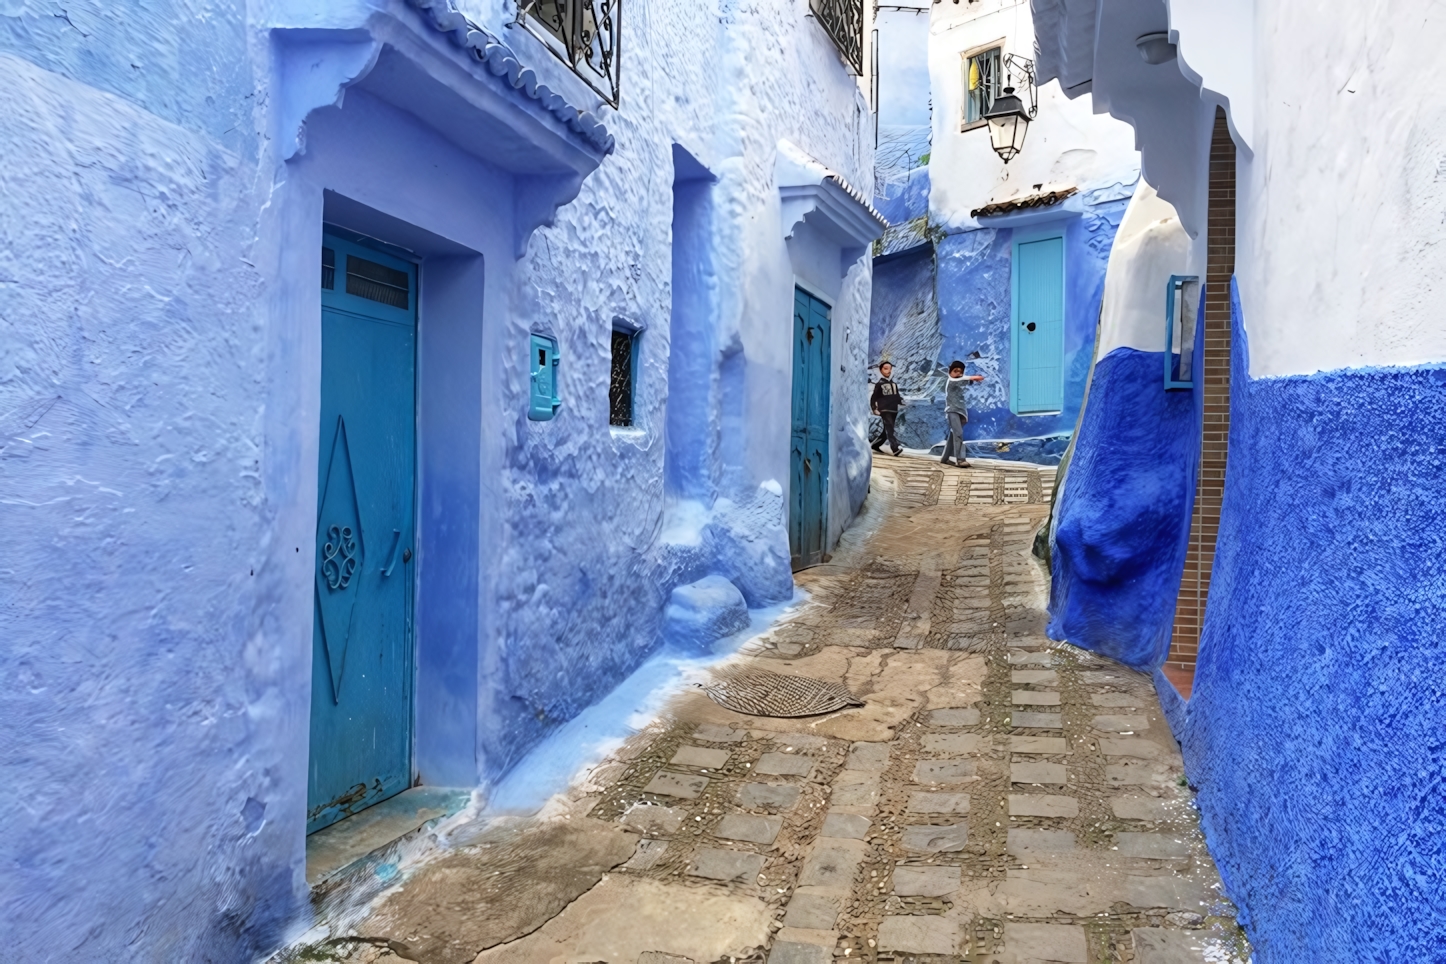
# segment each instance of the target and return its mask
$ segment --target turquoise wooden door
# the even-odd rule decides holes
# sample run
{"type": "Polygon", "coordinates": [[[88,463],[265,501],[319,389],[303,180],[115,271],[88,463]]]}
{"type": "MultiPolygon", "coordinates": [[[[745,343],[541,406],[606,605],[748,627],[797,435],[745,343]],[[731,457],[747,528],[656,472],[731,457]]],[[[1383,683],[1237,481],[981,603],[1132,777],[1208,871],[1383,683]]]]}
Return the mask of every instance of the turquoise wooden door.
{"type": "Polygon", "coordinates": [[[1013,289],[1014,315],[1012,345],[1011,409],[1018,414],[1059,412],[1063,408],[1064,245],[1061,237],[1016,243],[1014,253],[1013,289]]]}
{"type": "Polygon", "coordinates": [[[411,631],[414,514],[415,362],[417,272],[415,265],[330,234],[324,236],[322,282],[322,374],[307,831],[313,832],[410,786],[413,665],[411,631]]]}
{"type": "Polygon", "coordinates": [[[825,551],[829,438],[830,360],[830,306],[797,288],[795,296],[790,492],[789,533],[793,569],[821,563],[825,551]]]}

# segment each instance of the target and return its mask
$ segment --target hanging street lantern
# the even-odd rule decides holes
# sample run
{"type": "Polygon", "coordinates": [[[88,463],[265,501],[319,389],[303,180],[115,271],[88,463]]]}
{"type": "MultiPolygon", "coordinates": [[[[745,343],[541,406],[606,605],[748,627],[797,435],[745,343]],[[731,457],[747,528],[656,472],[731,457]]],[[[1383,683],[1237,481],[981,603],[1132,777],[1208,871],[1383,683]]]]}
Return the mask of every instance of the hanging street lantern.
{"type": "Polygon", "coordinates": [[[984,115],[988,125],[992,147],[1006,164],[1018,155],[1023,145],[1031,117],[1020,98],[1016,96],[1014,87],[1006,86],[999,97],[995,99],[988,112],[984,115]]]}
{"type": "Polygon", "coordinates": [[[1023,146],[1029,124],[1037,114],[1037,91],[1034,81],[1034,63],[1029,59],[1010,54],[1002,59],[1006,86],[983,113],[989,129],[992,148],[1006,164],[1019,154],[1023,146]]]}

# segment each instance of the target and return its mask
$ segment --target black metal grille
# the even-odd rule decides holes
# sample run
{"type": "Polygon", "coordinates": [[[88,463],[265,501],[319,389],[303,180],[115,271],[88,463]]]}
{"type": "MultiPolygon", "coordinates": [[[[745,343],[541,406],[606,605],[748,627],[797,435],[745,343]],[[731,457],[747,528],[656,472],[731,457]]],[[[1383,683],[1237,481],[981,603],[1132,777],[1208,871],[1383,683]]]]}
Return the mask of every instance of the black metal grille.
{"type": "Polygon", "coordinates": [[[322,288],[328,290],[334,290],[335,274],[335,253],[333,249],[323,246],[322,251],[322,288]]]}
{"type": "Polygon", "coordinates": [[[520,0],[516,22],[544,43],[552,53],[566,64],[613,107],[618,107],[620,94],[620,72],[619,49],[621,0],[520,0]]]}
{"type": "Polygon", "coordinates": [[[617,426],[630,426],[633,422],[634,355],[635,335],[615,330],[612,334],[611,374],[609,391],[610,413],[610,424],[617,426]]]}
{"type": "Polygon", "coordinates": [[[409,273],[348,254],[347,262],[346,293],[403,309],[409,308],[409,273]]]}
{"type": "Polygon", "coordinates": [[[864,18],[863,0],[810,0],[810,8],[845,60],[857,74],[862,74],[863,28],[864,18]]]}

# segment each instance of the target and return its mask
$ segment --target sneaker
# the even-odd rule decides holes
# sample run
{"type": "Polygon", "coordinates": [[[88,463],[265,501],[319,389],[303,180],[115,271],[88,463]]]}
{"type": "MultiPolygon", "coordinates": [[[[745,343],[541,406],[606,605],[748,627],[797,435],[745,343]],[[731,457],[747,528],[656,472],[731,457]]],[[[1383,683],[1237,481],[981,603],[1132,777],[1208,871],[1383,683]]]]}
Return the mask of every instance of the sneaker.
{"type": "Polygon", "coordinates": [[[901,457],[903,453],[903,448],[897,449],[892,449],[890,454],[895,457],[901,457]]]}
{"type": "Polygon", "coordinates": [[[881,451],[882,443],[878,444],[872,445],[870,447],[873,451],[877,452],[881,451]]]}

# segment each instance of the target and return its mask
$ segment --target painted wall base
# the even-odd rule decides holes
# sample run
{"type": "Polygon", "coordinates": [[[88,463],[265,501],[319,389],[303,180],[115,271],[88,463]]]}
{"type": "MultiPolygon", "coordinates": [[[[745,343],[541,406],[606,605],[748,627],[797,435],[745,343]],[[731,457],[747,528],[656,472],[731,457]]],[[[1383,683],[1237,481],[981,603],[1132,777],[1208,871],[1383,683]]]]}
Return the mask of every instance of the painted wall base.
{"type": "Polygon", "coordinates": [[[1235,313],[1230,457],[1212,585],[1184,741],[1188,773],[1197,786],[1208,841],[1262,963],[1440,961],[1443,921],[1446,915],[1446,704],[1441,671],[1446,610],[1446,369],[1342,370],[1311,376],[1251,379],[1238,299],[1235,313]]]}

